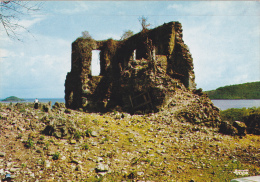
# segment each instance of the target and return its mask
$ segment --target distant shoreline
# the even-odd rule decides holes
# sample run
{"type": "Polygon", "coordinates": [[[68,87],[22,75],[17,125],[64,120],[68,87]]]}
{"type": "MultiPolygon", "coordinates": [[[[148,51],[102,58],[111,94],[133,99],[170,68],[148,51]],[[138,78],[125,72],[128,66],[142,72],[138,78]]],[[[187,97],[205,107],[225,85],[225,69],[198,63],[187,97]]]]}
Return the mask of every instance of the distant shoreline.
{"type": "MultiPolygon", "coordinates": [[[[36,99],[40,100],[38,99],[42,100],[53,99],[51,100],[55,99],[65,99],[63,98],[38,98],[36,99]]],[[[22,98],[23,99],[26,101],[27,100],[35,100],[36,98],[22,98]]],[[[6,98],[0,98],[1,101],[5,99],[6,98]]]]}
{"type": "MultiPolygon", "coordinates": [[[[65,99],[63,98],[38,98],[40,104],[41,103],[47,103],[51,101],[52,103],[53,106],[56,102],[62,103],[65,103],[65,99]]],[[[15,103],[34,103],[35,98],[25,98],[24,101],[0,101],[0,103],[4,104],[15,103]]]]}

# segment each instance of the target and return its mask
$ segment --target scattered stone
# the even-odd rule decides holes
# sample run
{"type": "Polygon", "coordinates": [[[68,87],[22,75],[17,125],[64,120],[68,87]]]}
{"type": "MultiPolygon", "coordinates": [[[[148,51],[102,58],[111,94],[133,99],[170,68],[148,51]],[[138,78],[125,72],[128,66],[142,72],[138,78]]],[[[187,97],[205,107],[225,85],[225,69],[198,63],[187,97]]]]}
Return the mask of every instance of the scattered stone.
{"type": "Polygon", "coordinates": [[[0,152],[0,157],[5,157],[6,154],[4,152],[0,152]]]}
{"type": "Polygon", "coordinates": [[[245,123],[238,121],[234,121],[233,126],[237,129],[239,137],[240,136],[245,136],[246,135],[246,131],[247,127],[245,123]]]}
{"type": "MultiPolygon", "coordinates": [[[[183,174],[185,170],[193,169],[205,170],[205,173],[209,175],[208,171],[218,174],[221,167],[229,168],[229,165],[224,166],[223,157],[231,162],[235,164],[239,161],[244,167],[245,161],[256,164],[256,170],[260,163],[259,158],[259,140],[256,136],[250,135],[241,139],[217,133],[218,128],[207,128],[206,126],[196,125],[186,122],[179,122],[175,117],[175,112],[165,110],[151,115],[129,116],[129,120],[125,117],[120,120],[115,120],[115,115],[108,113],[82,113],[78,111],[71,110],[71,114],[66,114],[59,110],[48,113],[43,113],[41,109],[33,112],[26,108],[26,112],[20,115],[19,111],[8,113],[8,120],[1,120],[0,133],[1,148],[0,157],[0,173],[1,177],[5,176],[5,170],[16,175],[15,181],[46,180],[53,178],[51,181],[78,181],[86,179],[93,180],[95,176],[105,176],[109,172],[114,173],[119,175],[120,179],[145,181],[152,178],[157,182],[159,176],[151,176],[150,173],[143,173],[143,169],[149,166],[151,172],[157,173],[158,169],[162,169],[166,179],[172,180],[172,176],[177,175],[184,179],[183,174]],[[72,141],[75,145],[70,145],[71,139],[74,139],[74,134],[67,138],[61,128],[59,132],[57,128],[68,127],[62,121],[75,123],[75,131],[82,133],[88,129],[96,131],[98,138],[81,136],[80,140],[72,141]],[[53,134],[50,136],[45,136],[39,133],[47,126],[55,123],[56,131],[51,131],[61,138],[56,139],[53,134]],[[28,130],[10,130],[15,127],[12,124],[14,120],[17,120],[16,124],[17,128],[26,128],[31,122],[38,127],[33,128],[29,127],[28,130]],[[30,136],[34,143],[34,148],[28,149],[24,147],[22,142],[26,142],[30,136]],[[61,153],[59,160],[53,160],[52,155],[57,151],[61,153]],[[177,170],[167,168],[172,161],[177,170]],[[110,140],[103,144],[99,144],[106,138],[110,140]],[[212,161],[218,161],[218,165],[212,165],[212,161]],[[231,141],[235,147],[228,148],[231,141]],[[87,150],[83,149],[83,145],[88,145],[87,150]],[[40,119],[35,119],[37,114],[40,119]],[[204,169],[210,167],[210,171],[204,169]],[[28,135],[33,132],[35,135],[28,135]],[[116,124],[120,122],[120,126],[116,124]],[[208,130],[207,134],[204,130],[208,130]],[[178,138],[181,134],[182,138],[178,138]],[[196,155],[200,153],[200,157],[196,155]],[[91,122],[94,120],[98,122],[91,122]],[[38,153],[40,149],[42,152],[38,153]]],[[[258,172],[249,170],[247,175],[258,175],[258,172]]],[[[188,181],[194,177],[199,181],[200,175],[192,174],[188,181]]],[[[234,174],[241,175],[246,174],[246,172],[240,171],[234,171],[234,174]]],[[[239,134],[238,126],[232,123],[231,126],[235,128],[239,134]]],[[[4,109],[0,105],[0,116],[4,109]]],[[[203,102],[202,98],[199,102],[203,102]]]]}
{"type": "Polygon", "coordinates": [[[106,172],[98,172],[98,176],[102,176],[102,177],[106,175],[108,173],[106,172]]]}
{"type": "Polygon", "coordinates": [[[10,172],[13,173],[21,170],[19,169],[21,168],[10,168],[10,172]]]}
{"type": "Polygon", "coordinates": [[[47,160],[45,160],[45,166],[46,168],[50,168],[52,163],[51,161],[47,160]]]}
{"type": "Polygon", "coordinates": [[[97,146],[99,144],[96,142],[91,142],[92,147],[93,146],[97,146]]]}
{"type": "Polygon", "coordinates": [[[0,169],[0,174],[2,177],[5,173],[4,169],[0,169]]]}
{"type": "Polygon", "coordinates": [[[138,177],[139,176],[143,176],[144,174],[144,172],[137,172],[138,177]]]}
{"type": "Polygon", "coordinates": [[[95,167],[96,172],[107,172],[109,170],[109,166],[107,164],[99,163],[98,162],[96,169],[95,167]]]}
{"type": "Polygon", "coordinates": [[[83,163],[82,162],[74,158],[74,159],[71,160],[71,163],[79,164],[83,163]]]}
{"type": "Polygon", "coordinates": [[[96,161],[97,163],[102,162],[104,162],[103,158],[99,157],[98,157],[96,161]]]}
{"type": "Polygon", "coordinates": [[[13,162],[7,162],[6,164],[8,168],[12,166],[13,164],[13,162]]]}
{"type": "Polygon", "coordinates": [[[235,169],[233,173],[237,175],[244,176],[250,175],[249,174],[249,170],[241,170],[235,169]]]}
{"type": "Polygon", "coordinates": [[[70,144],[76,144],[78,142],[76,140],[72,139],[70,142],[70,144]]]}
{"type": "Polygon", "coordinates": [[[115,119],[121,119],[122,115],[119,113],[117,113],[115,117],[115,119]]]}
{"type": "Polygon", "coordinates": [[[91,131],[91,136],[93,137],[97,137],[98,135],[99,134],[95,131],[91,131]]]}
{"type": "Polygon", "coordinates": [[[82,171],[82,166],[81,165],[77,165],[75,169],[77,171],[82,171]]]}
{"type": "Polygon", "coordinates": [[[47,125],[43,131],[43,133],[47,135],[54,136],[57,138],[68,138],[74,136],[74,133],[78,130],[75,128],[77,128],[74,122],[75,121],[70,120],[66,120],[62,118],[57,119],[59,120],[53,120],[47,125]]]}
{"type": "Polygon", "coordinates": [[[26,130],[22,127],[20,126],[19,126],[18,125],[17,130],[24,131],[26,130]]]}

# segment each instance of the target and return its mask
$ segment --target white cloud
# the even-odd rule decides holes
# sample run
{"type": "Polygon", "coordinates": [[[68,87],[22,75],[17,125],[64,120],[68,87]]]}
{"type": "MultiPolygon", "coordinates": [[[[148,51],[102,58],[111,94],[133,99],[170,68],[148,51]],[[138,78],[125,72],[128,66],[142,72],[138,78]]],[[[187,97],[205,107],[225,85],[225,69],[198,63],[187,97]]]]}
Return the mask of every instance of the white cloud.
{"type": "Polygon", "coordinates": [[[68,14],[70,15],[79,13],[89,10],[89,5],[85,4],[87,3],[83,1],[73,1],[72,6],[72,7],[60,9],[58,9],[54,10],[58,13],[64,14],[68,14]]]}
{"type": "Polygon", "coordinates": [[[253,81],[255,77],[259,78],[260,57],[259,50],[259,32],[254,31],[260,27],[256,17],[246,16],[245,17],[237,16],[228,17],[224,16],[213,16],[211,17],[199,18],[195,22],[196,17],[189,18],[189,20],[183,21],[183,33],[185,43],[189,46],[194,62],[196,81],[198,88],[202,88],[206,90],[216,89],[218,87],[226,85],[253,81]]]}
{"type": "Polygon", "coordinates": [[[260,3],[256,1],[237,1],[239,2],[233,1],[194,1],[192,2],[182,2],[181,4],[177,2],[173,2],[173,4],[168,5],[167,9],[170,10],[172,9],[182,14],[188,14],[194,16],[224,16],[241,15],[245,16],[246,15],[250,15],[259,16],[259,9],[260,3]]]}
{"type": "Polygon", "coordinates": [[[184,6],[179,4],[170,4],[172,5],[169,5],[168,4],[167,9],[171,9],[178,10],[183,9],[184,6]]]}
{"type": "Polygon", "coordinates": [[[6,49],[4,49],[0,48],[0,62],[5,60],[3,59],[5,58],[11,53],[6,49]]]}
{"type": "Polygon", "coordinates": [[[21,31],[25,31],[26,28],[27,30],[28,29],[35,24],[45,19],[47,17],[42,16],[40,17],[36,17],[29,19],[24,19],[19,21],[19,25],[20,25],[25,28],[25,29],[21,28],[22,29],[18,29],[21,31]]]}
{"type": "Polygon", "coordinates": [[[13,42],[12,46],[14,51],[10,51],[5,53],[7,56],[6,61],[1,62],[1,69],[0,76],[1,80],[0,87],[2,92],[0,97],[7,97],[9,93],[8,90],[15,90],[21,94],[25,95],[21,97],[35,97],[40,95],[43,97],[63,97],[64,93],[64,84],[67,72],[71,71],[70,70],[71,54],[71,43],[62,39],[51,37],[39,35],[35,35],[38,41],[32,39],[27,41],[31,43],[13,42]],[[39,89],[36,94],[32,92],[35,88],[39,89]]]}

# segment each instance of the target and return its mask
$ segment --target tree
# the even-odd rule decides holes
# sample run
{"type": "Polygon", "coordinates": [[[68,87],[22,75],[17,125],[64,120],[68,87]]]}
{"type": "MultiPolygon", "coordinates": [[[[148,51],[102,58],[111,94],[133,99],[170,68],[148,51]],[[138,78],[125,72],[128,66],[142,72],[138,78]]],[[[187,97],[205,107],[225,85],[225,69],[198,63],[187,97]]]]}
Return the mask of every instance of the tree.
{"type": "Polygon", "coordinates": [[[139,17],[139,21],[142,27],[142,31],[146,31],[150,25],[150,24],[147,23],[148,18],[143,16],[140,18],[139,17]]]}
{"type": "Polygon", "coordinates": [[[87,39],[92,39],[92,38],[88,31],[83,31],[82,34],[82,38],[87,39]]]}
{"type": "Polygon", "coordinates": [[[129,38],[130,37],[134,35],[133,31],[129,30],[126,31],[125,30],[120,40],[124,40],[129,38]]]}
{"type": "Polygon", "coordinates": [[[31,15],[31,12],[34,12],[39,10],[42,4],[42,3],[37,2],[25,1],[1,1],[0,4],[0,20],[4,30],[9,37],[12,38],[19,40],[17,30],[19,29],[23,29],[29,32],[24,26],[19,23],[20,17],[23,15],[31,15]]]}

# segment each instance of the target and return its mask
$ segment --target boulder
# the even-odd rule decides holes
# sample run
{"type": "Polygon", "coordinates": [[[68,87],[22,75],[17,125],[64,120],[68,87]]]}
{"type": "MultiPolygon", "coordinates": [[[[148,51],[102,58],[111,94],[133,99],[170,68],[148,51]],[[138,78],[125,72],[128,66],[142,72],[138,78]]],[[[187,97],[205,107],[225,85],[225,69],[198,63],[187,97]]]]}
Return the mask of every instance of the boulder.
{"type": "Polygon", "coordinates": [[[109,170],[109,166],[107,164],[99,163],[98,162],[96,169],[95,167],[96,172],[107,172],[109,170]]]}
{"type": "Polygon", "coordinates": [[[230,121],[222,121],[219,127],[219,132],[225,134],[232,135],[236,135],[238,134],[238,130],[233,126],[228,122],[230,121]]]}
{"type": "Polygon", "coordinates": [[[66,107],[65,108],[65,103],[54,102],[56,103],[53,105],[53,109],[63,109],[61,108],[65,109],[66,107]]]}
{"type": "Polygon", "coordinates": [[[55,136],[57,138],[68,138],[72,137],[77,130],[77,126],[75,124],[72,120],[66,120],[61,118],[57,120],[52,120],[45,128],[42,132],[44,134],[51,136],[55,136]]]}
{"type": "Polygon", "coordinates": [[[69,109],[65,109],[65,111],[64,112],[68,114],[71,114],[72,111],[69,109]]]}
{"type": "Polygon", "coordinates": [[[0,157],[5,157],[6,154],[4,152],[0,152],[0,157]]]}
{"type": "Polygon", "coordinates": [[[99,134],[95,131],[91,131],[91,136],[93,137],[97,137],[98,135],[99,134]]]}
{"type": "Polygon", "coordinates": [[[44,104],[42,107],[45,112],[50,112],[51,108],[52,107],[48,104],[44,104]]]}
{"type": "Polygon", "coordinates": [[[236,128],[238,132],[237,135],[241,136],[245,136],[246,135],[246,131],[247,127],[246,124],[240,121],[234,121],[233,123],[233,127],[235,127],[236,128]]]}
{"type": "Polygon", "coordinates": [[[256,114],[252,114],[246,117],[245,119],[245,123],[247,126],[247,133],[258,135],[260,135],[260,114],[254,113],[256,114]]]}
{"type": "Polygon", "coordinates": [[[72,139],[70,142],[70,144],[76,144],[77,143],[76,140],[72,139]]]}

